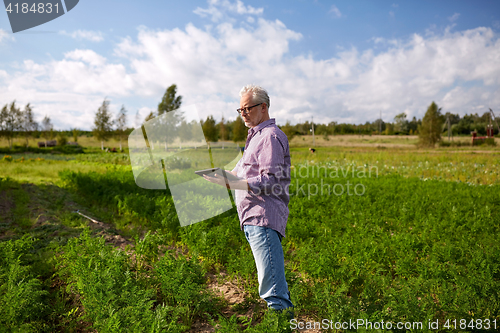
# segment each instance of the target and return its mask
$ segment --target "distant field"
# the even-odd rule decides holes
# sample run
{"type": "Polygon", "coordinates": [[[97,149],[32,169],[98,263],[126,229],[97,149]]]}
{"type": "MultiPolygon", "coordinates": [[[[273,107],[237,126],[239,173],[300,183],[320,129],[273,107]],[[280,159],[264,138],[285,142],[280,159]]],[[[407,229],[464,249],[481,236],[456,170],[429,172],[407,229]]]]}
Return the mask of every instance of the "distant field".
{"type": "MultiPolygon", "coordinates": [[[[328,140],[323,136],[315,136],[315,147],[335,146],[340,147],[363,148],[374,148],[378,147],[391,148],[396,148],[417,149],[416,145],[418,142],[418,136],[380,135],[337,135],[333,136],[327,136],[328,140]]],[[[305,136],[297,136],[292,139],[290,143],[291,147],[313,147],[313,142],[312,135],[305,136]]],[[[462,150],[464,149],[499,150],[500,146],[500,138],[495,138],[495,142],[497,143],[497,147],[482,146],[466,147],[456,147],[438,148],[441,149],[455,150],[458,149],[462,150]]],[[[467,136],[465,137],[454,137],[452,142],[471,143],[471,137],[467,136]]],[[[448,141],[448,137],[442,137],[442,141],[448,141]]]]}
{"type": "MultiPolygon", "coordinates": [[[[378,135],[331,135],[327,137],[320,135],[315,136],[315,142],[314,146],[312,135],[306,135],[304,136],[295,136],[290,142],[290,147],[346,147],[359,149],[366,148],[394,148],[417,149],[416,145],[418,142],[418,136],[378,135]]],[[[491,151],[500,150],[500,138],[495,138],[496,147],[486,146],[485,145],[472,147],[444,147],[436,149],[451,150],[486,150],[491,151]]],[[[101,148],[101,142],[96,140],[94,137],[79,136],[77,141],[82,147],[97,148],[101,148]]],[[[119,148],[119,140],[114,137],[109,140],[104,142],[104,147],[111,148],[119,148]]],[[[467,144],[471,142],[471,136],[454,137],[452,141],[467,144]]],[[[13,144],[24,146],[26,140],[19,138],[15,138],[13,144]]],[[[37,141],[45,141],[42,139],[29,139],[29,146],[37,147],[37,141]]],[[[0,138],[0,147],[8,147],[8,142],[4,138],[0,138]]],[[[128,148],[127,138],[121,142],[123,149],[128,148]]],[[[448,141],[448,137],[442,137],[442,141],[448,141]]],[[[239,146],[244,146],[245,142],[238,142],[239,146]]],[[[68,141],[73,141],[73,137],[68,137],[68,141]]]]}
{"type": "MultiPolygon", "coordinates": [[[[80,146],[87,147],[92,147],[101,148],[101,142],[92,137],[83,136],[79,136],[77,141],[80,146]]],[[[114,148],[112,147],[119,148],[119,140],[113,138],[104,142],[104,147],[114,148]]],[[[29,146],[34,147],[38,147],[37,143],[46,141],[42,138],[37,139],[29,139],[29,146]]],[[[16,145],[25,146],[26,140],[22,138],[15,138],[12,144],[16,145]]],[[[8,147],[8,141],[4,138],[0,138],[0,147],[8,147]]],[[[123,140],[122,144],[123,148],[128,148],[127,140],[123,140]]],[[[73,141],[73,137],[67,137],[67,141],[73,141]]]]}

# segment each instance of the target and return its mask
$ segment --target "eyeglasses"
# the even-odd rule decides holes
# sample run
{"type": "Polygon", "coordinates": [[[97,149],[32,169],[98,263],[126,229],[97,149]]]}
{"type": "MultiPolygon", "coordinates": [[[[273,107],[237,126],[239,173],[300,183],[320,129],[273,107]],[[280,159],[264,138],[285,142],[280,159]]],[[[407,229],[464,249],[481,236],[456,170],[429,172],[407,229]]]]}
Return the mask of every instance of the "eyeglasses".
{"type": "Polygon", "coordinates": [[[242,113],[246,114],[245,115],[249,113],[251,108],[258,106],[264,103],[260,103],[249,107],[244,108],[240,108],[236,110],[241,116],[242,113]]]}

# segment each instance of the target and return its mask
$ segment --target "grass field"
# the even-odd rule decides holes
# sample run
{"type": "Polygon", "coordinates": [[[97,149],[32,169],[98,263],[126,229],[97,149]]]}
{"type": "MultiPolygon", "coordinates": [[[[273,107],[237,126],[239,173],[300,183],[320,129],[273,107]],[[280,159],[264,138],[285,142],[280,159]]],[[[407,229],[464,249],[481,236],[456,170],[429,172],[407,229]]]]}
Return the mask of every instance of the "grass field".
{"type": "MultiPolygon", "coordinates": [[[[418,149],[414,146],[418,143],[418,136],[378,135],[331,135],[326,137],[322,135],[316,135],[314,139],[314,147],[331,147],[333,146],[357,149],[364,148],[375,148],[379,147],[390,148],[418,149]]],[[[306,136],[296,136],[290,141],[290,145],[296,147],[313,147],[313,139],[311,134],[306,136]]],[[[102,143],[93,137],[79,136],[77,141],[82,147],[91,148],[100,148],[102,143]]],[[[120,144],[118,138],[112,138],[104,142],[104,146],[110,148],[119,148],[120,144]]],[[[452,141],[467,144],[471,142],[471,136],[462,136],[458,137],[454,137],[452,141]]],[[[16,138],[13,142],[14,145],[25,146],[26,142],[24,138],[16,138]]],[[[38,141],[44,141],[43,138],[29,140],[29,146],[36,147],[38,141]]],[[[0,137],[0,147],[4,147],[8,146],[7,140],[0,137]]],[[[127,138],[121,142],[123,149],[128,148],[127,138]]],[[[481,150],[495,150],[495,147],[481,146],[481,150]]],[[[480,148],[478,147],[457,147],[461,150],[480,148]]],[[[500,147],[500,138],[495,138],[496,145],[500,147]]],[[[448,142],[448,138],[443,136],[443,141],[448,142]]],[[[73,137],[68,137],[68,141],[73,141],[73,137]]],[[[240,145],[244,145],[244,142],[239,142],[240,145]]]]}
{"type": "MultiPolygon", "coordinates": [[[[416,149],[416,137],[354,136],[316,137],[316,153],[309,153],[312,137],[295,137],[291,142],[292,170],[290,213],[284,245],[287,278],[295,307],[296,329],[301,321],[305,332],[373,331],[368,324],[392,323],[383,331],[497,331],[500,324],[500,246],[498,239],[500,228],[500,149],[496,147],[453,147],[430,149],[416,149]],[[364,325],[342,327],[342,323],[357,320],[364,325]]],[[[265,304],[258,298],[256,272],[251,252],[239,225],[235,209],[213,218],[187,227],[180,227],[169,190],[147,190],[136,187],[127,154],[100,153],[97,142],[83,154],[19,154],[0,159],[0,314],[0,332],[278,332],[291,325],[281,317],[265,311],[265,304]],[[93,223],[76,212],[95,218],[93,223]]]]}

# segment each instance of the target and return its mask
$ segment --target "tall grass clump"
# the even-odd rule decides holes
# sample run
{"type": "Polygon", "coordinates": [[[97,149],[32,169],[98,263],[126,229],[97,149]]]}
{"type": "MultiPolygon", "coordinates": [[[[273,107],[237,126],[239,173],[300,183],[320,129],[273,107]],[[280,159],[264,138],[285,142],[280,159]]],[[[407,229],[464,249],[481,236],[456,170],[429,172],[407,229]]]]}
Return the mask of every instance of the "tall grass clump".
{"type": "Polygon", "coordinates": [[[70,239],[66,245],[60,248],[58,259],[58,274],[67,284],[67,292],[80,302],[83,308],[82,319],[91,323],[94,328],[101,332],[183,332],[189,329],[195,318],[204,318],[207,313],[215,314],[220,310],[221,302],[206,290],[205,272],[196,260],[189,260],[182,256],[176,258],[171,254],[162,255],[159,250],[163,237],[148,232],[142,240],[136,239],[136,251],[128,253],[120,249],[105,244],[104,238],[91,236],[88,228],[79,237],[70,239]]]}
{"type": "Polygon", "coordinates": [[[0,242],[0,326],[8,331],[31,332],[37,331],[44,328],[44,319],[50,310],[46,303],[48,292],[44,287],[42,282],[35,274],[33,267],[31,263],[35,240],[26,235],[19,239],[0,242]]]}
{"type": "Polygon", "coordinates": [[[173,310],[172,315],[182,321],[186,326],[186,328],[190,328],[193,322],[196,317],[204,319],[205,313],[217,313],[220,309],[222,303],[207,291],[205,281],[205,272],[199,264],[193,259],[189,260],[181,255],[176,259],[172,254],[168,253],[160,259],[154,268],[156,276],[160,285],[161,299],[173,310]]]}
{"type": "Polygon", "coordinates": [[[169,322],[168,317],[169,308],[155,304],[156,290],[144,288],[132,270],[129,256],[124,251],[105,244],[104,239],[91,237],[90,232],[87,228],[80,237],[70,239],[66,245],[62,248],[58,257],[58,274],[67,284],[67,291],[79,299],[84,309],[83,319],[91,322],[94,328],[101,332],[162,332],[168,329],[175,331],[179,329],[176,323],[169,322]]]}

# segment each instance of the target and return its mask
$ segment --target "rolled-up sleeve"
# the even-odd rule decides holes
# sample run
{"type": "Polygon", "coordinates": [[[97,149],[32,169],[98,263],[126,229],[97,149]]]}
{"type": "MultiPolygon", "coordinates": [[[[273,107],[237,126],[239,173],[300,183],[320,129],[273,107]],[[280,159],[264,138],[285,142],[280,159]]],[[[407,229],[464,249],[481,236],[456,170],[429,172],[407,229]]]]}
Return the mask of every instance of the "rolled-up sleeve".
{"type": "Polygon", "coordinates": [[[257,159],[259,167],[258,175],[247,179],[250,189],[256,194],[270,194],[273,192],[278,192],[282,193],[283,189],[284,183],[289,177],[289,170],[290,166],[285,163],[285,147],[276,134],[274,134],[261,141],[261,145],[257,159]]]}

